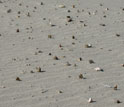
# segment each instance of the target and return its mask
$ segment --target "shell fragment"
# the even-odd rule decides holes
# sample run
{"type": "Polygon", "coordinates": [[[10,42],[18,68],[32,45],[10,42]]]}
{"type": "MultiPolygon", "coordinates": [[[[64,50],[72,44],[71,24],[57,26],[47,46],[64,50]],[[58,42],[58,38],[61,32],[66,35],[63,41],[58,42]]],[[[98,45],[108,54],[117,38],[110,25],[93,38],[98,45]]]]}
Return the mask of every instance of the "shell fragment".
{"type": "Polygon", "coordinates": [[[90,103],[94,102],[93,101],[92,98],[89,98],[88,101],[90,103]]]}
{"type": "Polygon", "coordinates": [[[95,67],[97,68],[93,68],[97,71],[102,71],[104,70],[99,67],[95,67]]]}
{"type": "Polygon", "coordinates": [[[63,5],[60,5],[57,7],[61,8],[65,8],[67,6],[63,5]]]}

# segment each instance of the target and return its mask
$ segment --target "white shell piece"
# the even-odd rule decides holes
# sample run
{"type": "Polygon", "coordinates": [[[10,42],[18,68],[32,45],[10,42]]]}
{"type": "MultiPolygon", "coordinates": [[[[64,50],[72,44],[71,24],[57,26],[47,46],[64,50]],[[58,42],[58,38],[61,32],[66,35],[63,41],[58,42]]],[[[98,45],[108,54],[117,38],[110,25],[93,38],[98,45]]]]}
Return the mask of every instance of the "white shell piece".
{"type": "Polygon", "coordinates": [[[65,5],[60,5],[57,7],[61,8],[65,8],[65,5]]]}

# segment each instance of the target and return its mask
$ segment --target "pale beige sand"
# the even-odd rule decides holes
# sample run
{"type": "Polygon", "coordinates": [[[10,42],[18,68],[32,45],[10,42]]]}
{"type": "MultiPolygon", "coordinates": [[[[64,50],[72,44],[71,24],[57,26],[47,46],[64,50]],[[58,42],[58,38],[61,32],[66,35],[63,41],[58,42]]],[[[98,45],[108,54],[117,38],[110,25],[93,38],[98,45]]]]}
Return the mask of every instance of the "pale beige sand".
{"type": "Polygon", "coordinates": [[[124,62],[124,0],[41,0],[1,0],[0,7],[0,65],[0,107],[124,107],[124,67],[121,66],[124,62]],[[103,68],[104,72],[93,70],[97,67],[103,68]],[[43,70],[47,72],[37,72],[36,67],[41,67],[42,71],[43,70]],[[73,22],[67,22],[67,16],[71,16],[73,22]],[[92,48],[85,48],[85,44],[92,44],[92,48]],[[91,103],[88,103],[88,99],[91,97],[95,102],[91,103]],[[88,64],[90,59],[91,59],[96,63],[92,64],[88,64]],[[84,75],[85,79],[79,79],[80,74],[84,75]],[[117,84],[119,90],[113,90],[113,88],[117,84]],[[61,4],[65,5],[65,8],[58,8],[61,4]],[[58,60],[54,60],[53,57],[56,56],[60,59],[58,60]],[[116,101],[116,100],[120,100],[122,102],[118,104],[114,101],[116,101]],[[70,66],[65,65],[68,61],[72,65],[70,66]],[[15,81],[18,76],[22,81],[15,81]],[[50,26],[50,22],[57,26],[50,26]],[[48,38],[48,35],[52,35],[52,38],[48,38]],[[73,35],[77,39],[71,39],[73,35]],[[10,9],[12,10],[8,13],[6,12],[10,9]],[[102,26],[99,24],[104,24],[107,26],[102,26]],[[78,61],[81,56],[82,61],[78,61]],[[15,31],[19,28],[19,32],[15,31]],[[119,38],[116,34],[120,34],[119,38]],[[60,43],[63,47],[59,47],[60,43]],[[53,54],[50,57],[49,53],[53,54]],[[69,9],[72,12],[68,12],[69,9]],[[35,73],[31,73],[32,70],[35,73]],[[59,93],[60,90],[63,93],[59,93]],[[76,44],[71,44],[74,42],[76,44]],[[40,3],[43,2],[43,5],[40,3]],[[75,8],[72,6],[75,5],[75,8]],[[75,67],[74,65],[78,65],[75,67]]]}

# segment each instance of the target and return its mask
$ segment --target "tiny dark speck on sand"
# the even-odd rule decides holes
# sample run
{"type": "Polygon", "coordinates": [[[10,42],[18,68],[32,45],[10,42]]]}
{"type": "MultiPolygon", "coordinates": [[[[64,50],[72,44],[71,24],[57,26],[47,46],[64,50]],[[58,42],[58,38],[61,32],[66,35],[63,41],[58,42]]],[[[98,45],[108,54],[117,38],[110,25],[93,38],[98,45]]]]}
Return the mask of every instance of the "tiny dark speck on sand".
{"type": "Polygon", "coordinates": [[[17,29],[16,32],[19,32],[19,29],[17,29]]]}
{"type": "Polygon", "coordinates": [[[11,13],[12,11],[13,10],[9,9],[8,8],[7,13],[11,13]]]}
{"type": "Polygon", "coordinates": [[[53,59],[55,60],[59,60],[60,59],[56,56],[55,55],[53,59]]]}

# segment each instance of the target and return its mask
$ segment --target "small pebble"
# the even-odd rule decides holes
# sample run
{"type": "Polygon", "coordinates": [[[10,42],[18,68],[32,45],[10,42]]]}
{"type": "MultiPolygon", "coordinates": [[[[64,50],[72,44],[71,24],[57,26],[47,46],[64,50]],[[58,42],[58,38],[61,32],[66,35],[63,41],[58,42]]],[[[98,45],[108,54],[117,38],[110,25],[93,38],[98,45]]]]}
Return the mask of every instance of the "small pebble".
{"type": "Polygon", "coordinates": [[[89,15],[92,15],[90,14],[92,13],[88,12],[89,15]]]}
{"type": "Polygon", "coordinates": [[[85,27],[88,25],[84,24],[84,28],[85,27]]]}
{"type": "Polygon", "coordinates": [[[55,60],[59,60],[60,59],[56,56],[55,55],[53,59],[55,60]]]}
{"type": "Polygon", "coordinates": [[[61,44],[59,46],[60,48],[63,47],[61,44]]]}
{"type": "Polygon", "coordinates": [[[72,41],[72,45],[75,45],[74,41],[73,43],[72,41]]]}
{"type": "Polygon", "coordinates": [[[80,73],[79,78],[79,79],[83,79],[84,78],[82,73],[81,75],[80,73]]]}
{"type": "Polygon", "coordinates": [[[57,26],[55,25],[50,22],[49,21],[49,25],[52,27],[57,26]]]}
{"type": "Polygon", "coordinates": [[[77,64],[74,64],[74,67],[77,67],[77,64]]]}
{"type": "Polygon", "coordinates": [[[66,56],[62,56],[62,58],[66,58],[66,56]]]}
{"type": "Polygon", "coordinates": [[[100,6],[102,6],[104,5],[100,3],[100,6]]]}
{"type": "Polygon", "coordinates": [[[91,64],[96,63],[92,60],[89,60],[90,65],[91,64]]]}
{"type": "Polygon", "coordinates": [[[43,18],[43,20],[46,20],[46,18],[43,18]]]}
{"type": "Polygon", "coordinates": [[[118,86],[116,85],[112,88],[115,90],[117,90],[118,86]]]}
{"type": "Polygon", "coordinates": [[[37,72],[45,72],[41,70],[41,67],[36,68],[37,70],[37,72]]]}
{"type": "Polygon", "coordinates": [[[102,17],[106,18],[108,16],[105,15],[102,17]]]}
{"type": "Polygon", "coordinates": [[[77,60],[79,61],[82,61],[83,59],[81,57],[77,60]]]}
{"type": "Polygon", "coordinates": [[[116,101],[114,102],[118,104],[122,102],[120,100],[116,100],[116,101]]]}
{"type": "Polygon", "coordinates": [[[124,67],[124,64],[121,64],[122,67],[124,67]]]}
{"type": "Polygon", "coordinates": [[[71,11],[70,10],[66,11],[70,13],[71,11]]]}
{"type": "Polygon", "coordinates": [[[71,18],[67,18],[67,22],[72,22],[72,19],[71,18]]]}
{"type": "Polygon", "coordinates": [[[18,14],[21,14],[20,10],[19,12],[18,10],[18,14]]]}
{"type": "Polygon", "coordinates": [[[20,4],[19,2],[19,6],[22,6],[21,2],[20,4]]]}
{"type": "Polygon", "coordinates": [[[16,81],[23,81],[18,77],[17,76],[16,81]]]}
{"type": "Polygon", "coordinates": [[[72,65],[68,62],[67,61],[66,66],[70,66],[72,65]]]}
{"type": "Polygon", "coordinates": [[[72,36],[72,39],[75,39],[75,36],[72,36]]]}
{"type": "Polygon", "coordinates": [[[49,53],[50,56],[53,54],[49,53]]]}
{"type": "Polygon", "coordinates": [[[48,35],[48,39],[49,37],[50,39],[54,37],[52,35],[48,35]]]}
{"type": "Polygon", "coordinates": [[[58,92],[59,93],[63,93],[60,89],[58,92]]]}
{"type": "Polygon", "coordinates": [[[43,53],[43,51],[39,50],[38,53],[43,53]]]}
{"type": "Polygon", "coordinates": [[[34,73],[33,69],[32,71],[31,69],[30,73],[34,73]]]}
{"type": "Polygon", "coordinates": [[[29,12],[28,12],[27,16],[30,17],[31,16],[29,12]]]}
{"type": "Polygon", "coordinates": [[[120,37],[120,34],[116,34],[117,37],[120,37]]]}
{"type": "Polygon", "coordinates": [[[13,10],[9,9],[8,8],[7,13],[11,13],[12,11],[13,10]]]}
{"type": "Polygon", "coordinates": [[[104,9],[107,11],[110,9],[108,8],[104,9]]]}
{"type": "Polygon", "coordinates": [[[41,1],[41,5],[44,5],[43,1],[42,3],[41,1]]]}
{"type": "Polygon", "coordinates": [[[7,88],[5,86],[1,86],[1,88],[7,88]]]}
{"type": "Polygon", "coordinates": [[[16,31],[16,32],[20,32],[18,28],[16,31]]]}
{"type": "Polygon", "coordinates": [[[49,91],[47,90],[42,90],[41,94],[42,93],[45,93],[49,91]]]}
{"type": "Polygon", "coordinates": [[[107,26],[104,24],[98,24],[101,26],[107,26]]]}
{"type": "Polygon", "coordinates": [[[72,22],[73,21],[71,17],[69,16],[67,16],[67,22],[72,22]]]}
{"type": "Polygon", "coordinates": [[[72,8],[75,8],[75,5],[72,5],[72,8]]]}
{"type": "Polygon", "coordinates": [[[34,8],[35,9],[37,9],[36,5],[34,8]]]}
{"type": "Polygon", "coordinates": [[[124,8],[122,8],[122,11],[124,11],[124,8]]]}

